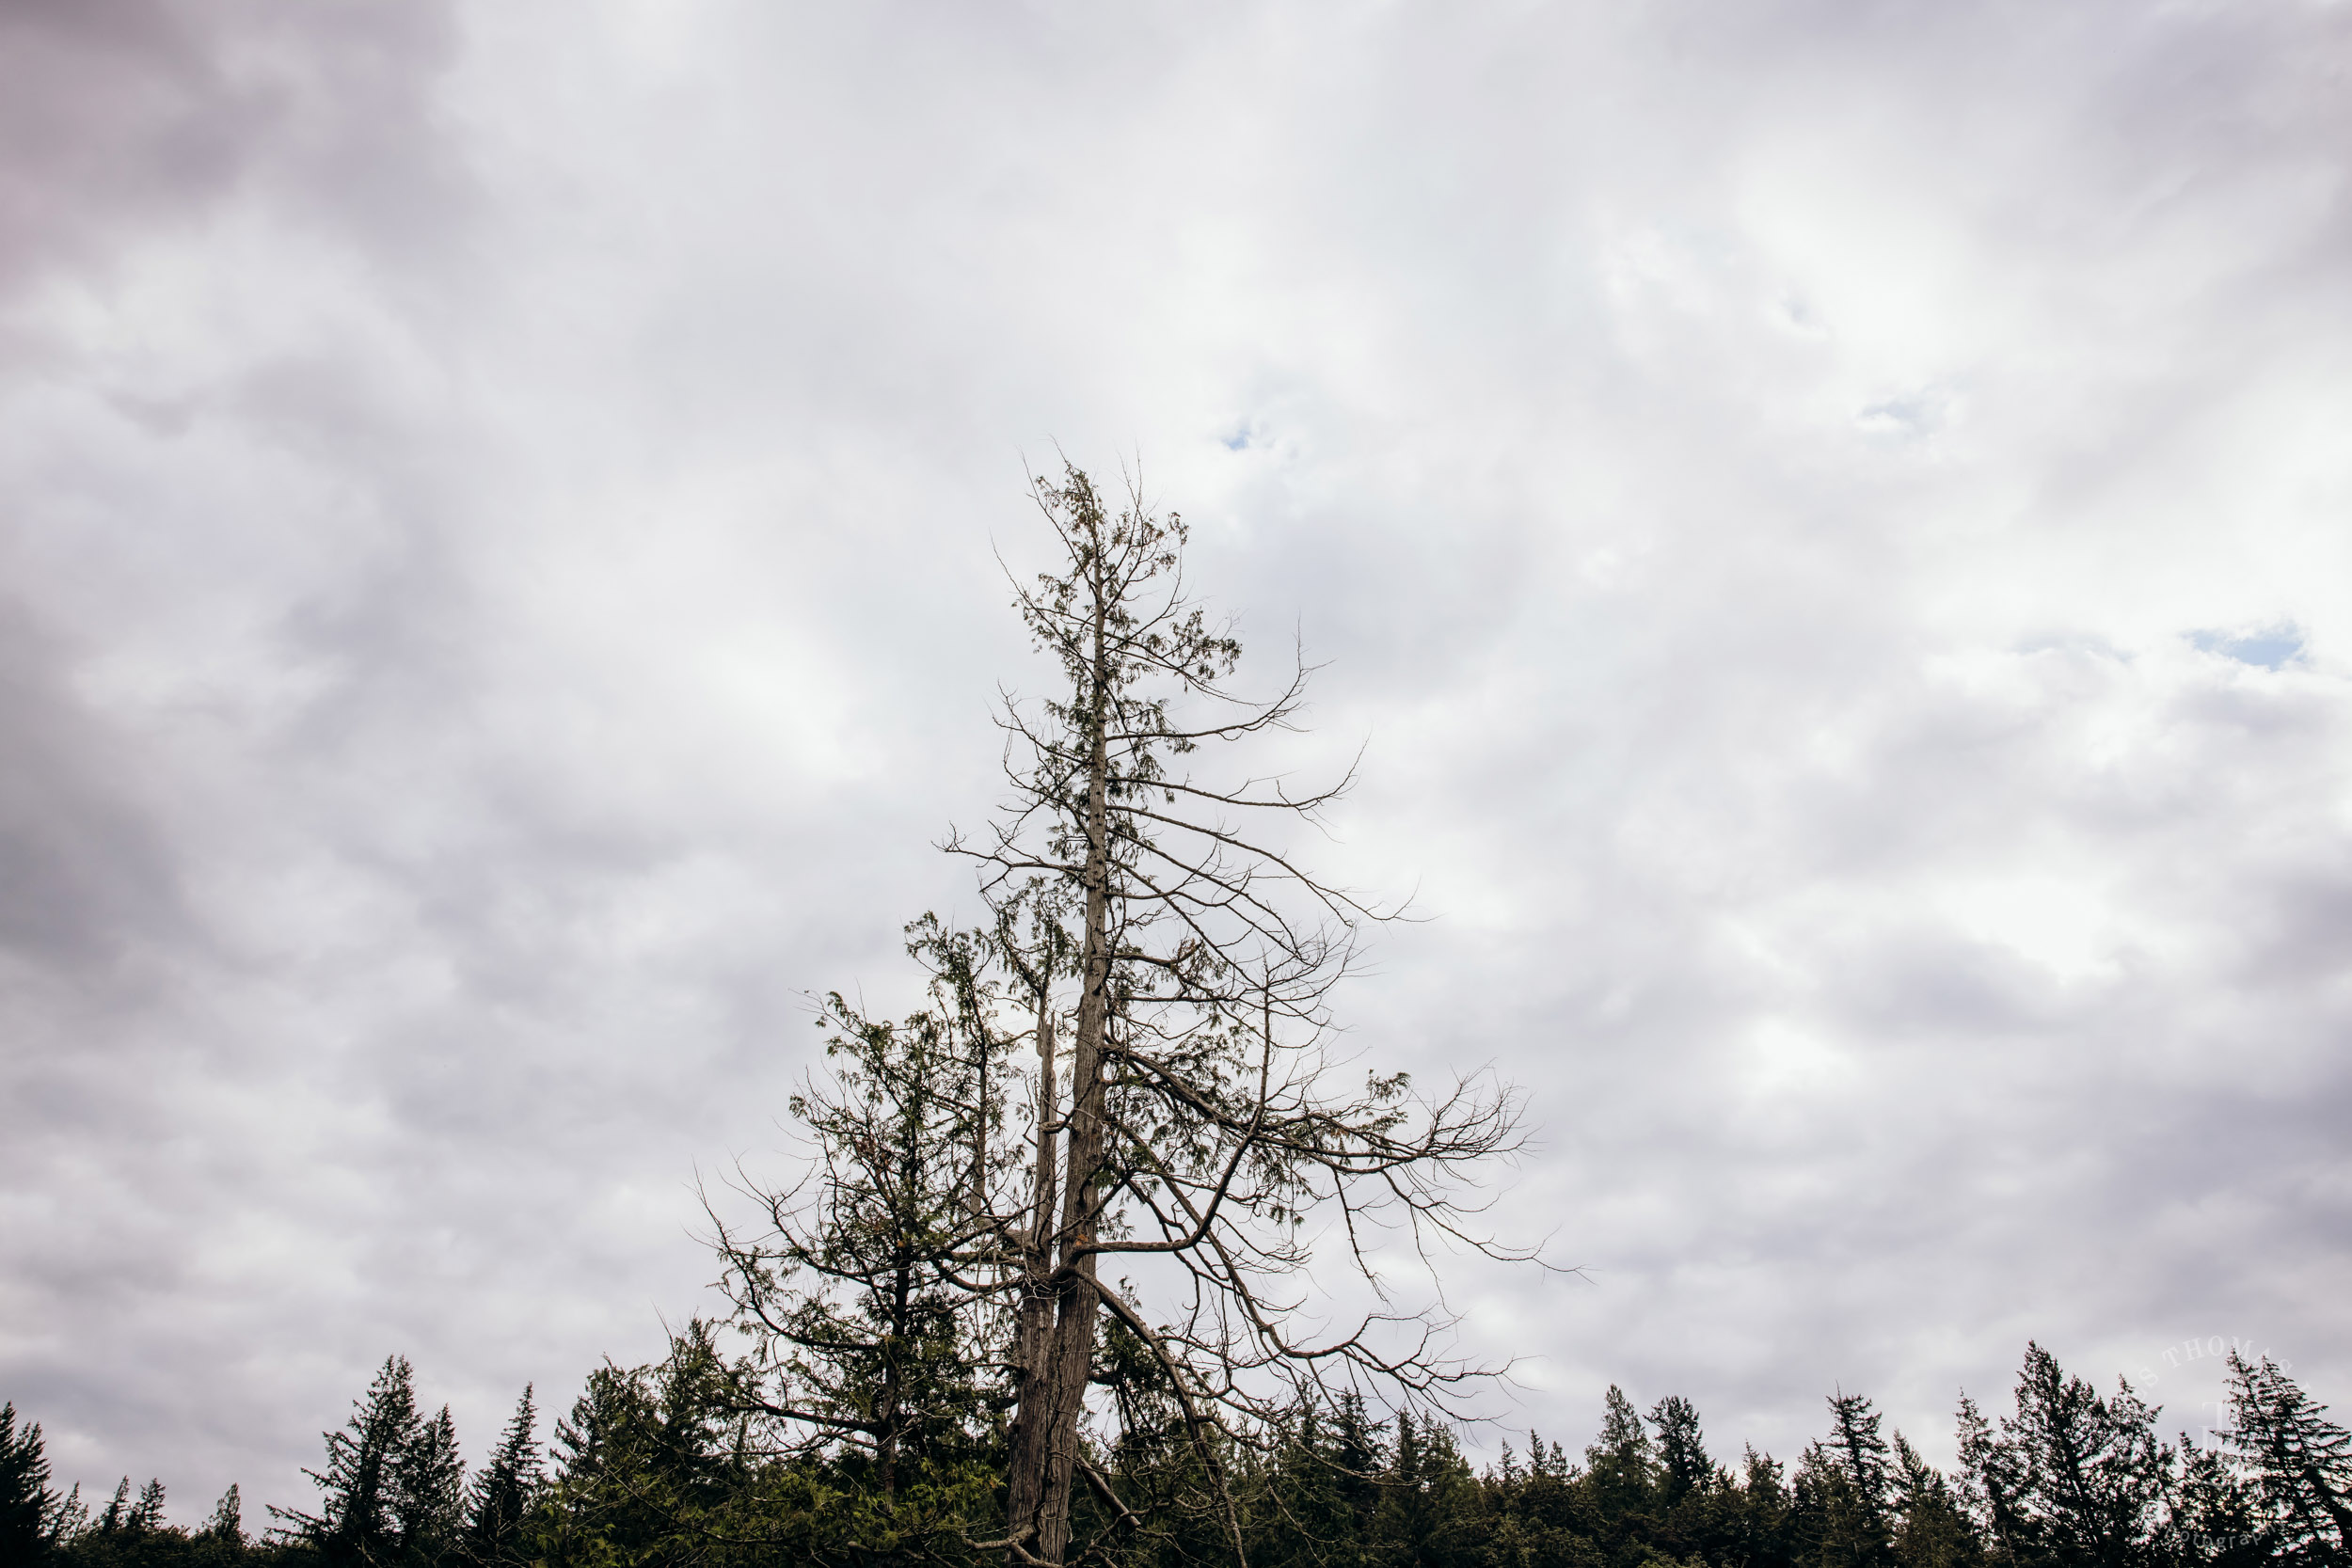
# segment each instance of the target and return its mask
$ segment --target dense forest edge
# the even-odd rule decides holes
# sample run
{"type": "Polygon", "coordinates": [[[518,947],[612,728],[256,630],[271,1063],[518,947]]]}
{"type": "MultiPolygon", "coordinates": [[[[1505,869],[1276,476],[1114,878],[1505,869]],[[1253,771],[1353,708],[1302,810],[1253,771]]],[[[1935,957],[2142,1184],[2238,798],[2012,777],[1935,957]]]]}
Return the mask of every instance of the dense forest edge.
{"type": "MultiPolygon", "coordinates": [[[[2228,1354],[2231,1422],[2207,1445],[2159,1438],[2158,1410],[2122,1383],[2106,1396],[2029,1345],[2009,1412],[1991,1418],[1962,1398],[1953,1469],[1936,1469],[1859,1394],[1828,1398],[1825,1433],[1788,1465],[1750,1447],[1729,1465],[1711,1454],[1692,1404],[1669,1396],[1644,1412],[1612,1386],[1597,1434],[1579,1457],[1535,1434],[1477,1471],[1448,1424],[1349,1400],[1295,1412],[1256,1444],[1221,1455],[1248,1561],[1265,1568],[2113,1568],[2352,1561],[2352,1436],[2278,1366],[2228,1354]]],[[[309,1508],[274,1507],[251,1528],[234,1485],[198,1528],[164,1524],[165,1486],[123,1480],[103,1502],[52,1485],[40,1426],[0,1407],[0,1563],[79,1568],[353,1565],[447,1568],[1003,1562],[1005,1551],[978,1541],[1002,1515],[1002,1433],[946,1424],[920,1433],[888,1485],[855,1449],[766,1456],[745,1366],[722,1355],[711,1325],[693,1323],[654,1365],[600,1368],[544,1444],[532,1391],[469,1477],[448,1410],[423,1412],[405,1359],[389,1358],[325,1447],[309,1508]]],[[[1172,1418],[1133,1424],[1088,1459],[1111,1484],[1079,1499],[1076,1537],[1105,1565],[1230,1561],[1233,1554],[1194,1450],[1172,1418]]]]}

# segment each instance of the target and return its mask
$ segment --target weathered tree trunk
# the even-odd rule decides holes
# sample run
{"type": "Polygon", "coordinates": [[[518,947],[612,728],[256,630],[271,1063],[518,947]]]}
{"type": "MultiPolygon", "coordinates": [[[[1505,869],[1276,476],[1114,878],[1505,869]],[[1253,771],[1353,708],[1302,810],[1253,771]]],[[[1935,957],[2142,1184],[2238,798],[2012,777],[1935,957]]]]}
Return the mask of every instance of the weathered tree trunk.
{"type": "MultiPolygon", "coordinates": [[[[1034,1358],[1025,1357],[1009,1479],[1008,1531],[1016,1538],[1034,1528],[1028,1551],[1045,1563],[1062,1563],[1069,1544],[1071,1505],[1082,1420],[1099,1313],[1096,1262],[1090,1248],[1097,1222],[1095,1177],[1103,1159],[1103,1045],[1107,1025],[1111,972],[1108,704],[1112,672],[1105,639],[1108,604],[1099,574],[1093,585],[1090,689],[1084,693],[1089,737],[1086,808],[1085,923],[1080,958],[1082,987],[1073,1039],[1071,1102],[1060,1164],[1062,1211],[1050,1290],[1024,1301],[1025,1313],[1034,1306],[1040,1318],[1034,1358]],[[1055,1315],[1048,1334],[1041,1320],[1048,1307],[1055,1315]]],[[[1040,1159],[1040,1214],[1049,1211],[1053,1163],[1040,1159]]],[[[1032,1325],[1025,1320],[1021,1329],[1026,1342],[1032,1325]]]]}
{"type": "Polygon", "coordinates": [[[1045,1481],[1044,1446],[1048,1427],[1042,1397],[1053,1327],[1052,1242],[1056,1223],[1059,1139],[1055,1130],[1057,1114],[1056,1045],[1050,997],[1041,985],[1038,996],[1037,1050],[1040,1065],[1032,1212],[1020,1261],[1023,1278],[1015,1325],[1016,1407],[1009,1440],[1008,1528],[1014,1538],[1037,1520],[1045,1481]]]}

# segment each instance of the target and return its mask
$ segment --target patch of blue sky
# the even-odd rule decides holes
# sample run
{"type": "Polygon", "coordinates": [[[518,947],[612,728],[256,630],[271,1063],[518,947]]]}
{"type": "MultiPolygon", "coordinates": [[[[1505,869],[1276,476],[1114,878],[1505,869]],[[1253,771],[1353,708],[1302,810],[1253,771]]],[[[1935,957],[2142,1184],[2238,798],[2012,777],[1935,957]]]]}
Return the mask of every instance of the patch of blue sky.
{"type": "Polygon", "coordinates": [[[2300,657],[2306,641],[2301,630],[2290,622],[2254,630],[2234,632],[2208,629],[2192,630],[2187,636],[2193,645],[2203,651],[2217,654],[2248,665],[2275,671],[2300,657]]]}

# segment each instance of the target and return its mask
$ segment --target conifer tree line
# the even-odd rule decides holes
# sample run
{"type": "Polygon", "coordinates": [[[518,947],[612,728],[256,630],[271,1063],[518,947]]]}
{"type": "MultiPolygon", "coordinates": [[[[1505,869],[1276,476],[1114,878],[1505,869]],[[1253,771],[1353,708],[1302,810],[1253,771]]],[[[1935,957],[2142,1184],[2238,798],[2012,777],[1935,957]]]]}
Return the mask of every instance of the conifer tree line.
{"type": "MultiPolygon", "coordinates": [[[[1406,1411],[1379,1414],[1356,1396],[1284,1413],[1267,1443],[1221,1455],[1247,1561],[1267,1568],[2193,1568],[2352,1563],[2352,1434],[2271,1361],[2228,1357],[2229,1424],[2210,1446],[2159,1437],[2158,1411],[2122,1385],[2106,1396],[2030,1345],[2009,1408],[1991,1417],[1961,1400],[1954,1467],[1939,1471],[1858,1394],[1829,1397],[1820,1436],[1789,1465],[1748,1448],[1731,1464],[1715,1457],[1692,1402],[1670,1395],[1643,1412],[1615,1386],[1606,1392],[1597,1435],[1579,1454],[1534,1435],[1474,1469],[1454,1427],[1406,1411]]],[[[1001,1515],[1002,1433],[932,1433],[922,1482],[891,1489],[852,1449],[769,1453],[744,1394],[755,1369],[719,1354],[711,1324],[693,1323],[656,1365],[599,1369],[543,1447],[529,1390],[486,1459],[469,1477],[447,1413],[421,1415],[406,1361],[391,1358],[326,1445],[310,1509],[271,1508],[265,1528],[248,1532],[233,1485],[199,1528],[165,1524],[163,1485],[121,1482],[103,1507],[52,1485],[40,1427],[0,1406],[0,1564],[74,1567],[476,1568],[1001,1562],[1003,1548],[973,1544],[973,1528],[1001,1515]]],[[[1207,1491],[1199,1456],[1168,1428],[1136,1428],[1093,1459],[1114,1488],[1079,1498],[1073,1528],[1099,1562],[1145,1568],[1233,1560],[1223,1520],[1199,1506],[1207,1491]],[[1134,1501],[1168,1503],[1120,1527],[1134,1501]]]]}
{"type": "Polygon", "coordinates": [[[0,1461],[0,1568],[14,1562],[316,1560],[328,1566],[990,1563],[1020,1568],[1200,1561],[1395,1568],[1498,1563],[1634,1568],[1650,1560],[1737,1568],[1952,1568],[2345,1560],[2347,1437],[2274,1366],[2233,1363],[2238,1425],[2217,1449],[2157,1441],[2154,1412],[2125,1388],[2105,1399],[2032,1348],[2011,1415],[1990,1424],[1963,1402],[1955,1471],[1939,1475],[1859,1397],[1834,1396],[1829,1432],[1789,1468],[1750,1450],[1734,1470],[1711,1458],[1690,1403],[1669,1397],[1643,1415],[1615,1389],[1581,1461],[1539,1441],[1477,1473],[1456,1436],[1498,1370],[1457,1354],[1452,1319],[1382,1259],[1470,1255],[1545,1265],[1483,1228],[1479,1178],[1519,1148],[1518,1097],[1480,1073],[1427,1087],[1338,1050],[1332,1002],[1370,931],[1399,911],[1320,878],[1299,855],[1353,776],[1302,784],[1267,753],[1304,712],[1304,662],[1254,700],[1237,681],[1241,643],[1188,593],[1184,523],[1130,489],[1117,505],[1073,466],[1033,486],[1057,564],[1014,588],[1014,608],[1053,677],[1047,696],[1001,703],[1006,796],[994,818],[944,844],[978,868],[981,919],[966,929],[926,914],[905,927],[921,1001],[902,1017],[874,1016],[833,992],[818,1009],[827,1054],[789,1104],[810,1157],[802,1180],[706,1196],[724,1309],[691,1323],[657,1364],[596,1370],[542,1449],[531,1391],[470,1480],[447,1409],[426,1415],[405,1360],[389,1358],[311,1473],[318,1496],[248,1535],[234,1488],[200,1530],[164,1525],[162,1485],[120,1486],[103,1510],[49,1485],[39,1429],[8,1417],[0,1461]],[[1338,1319],[1334,1301],[1378,1304],[1338,1319]]]}

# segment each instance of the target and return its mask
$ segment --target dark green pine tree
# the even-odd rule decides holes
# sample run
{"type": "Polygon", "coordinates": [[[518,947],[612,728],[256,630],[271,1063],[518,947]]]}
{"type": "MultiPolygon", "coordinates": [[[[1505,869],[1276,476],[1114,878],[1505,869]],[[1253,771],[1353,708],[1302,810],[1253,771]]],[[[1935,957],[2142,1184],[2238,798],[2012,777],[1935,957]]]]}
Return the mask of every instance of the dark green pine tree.
{"type": "Polygon", "coordinates": [[[1801,1458],[1793,1487],[1792,1521],[1798,1560],[1816,1568],[1887,1568],[1894,1560],[1893,1528],[1888,1511],[1892,1489],[1889,1447],[1880,1432],[1881,1418],[1867,1397],[1839,1394],[1829,1398],[1834,1426],[1829,1437],[1810,1445],[1801,1458]]]}
{"type": "Polygon", "coordinates": [[[1353,1524],[1357,1540],[1365,1538],[1379,1497],[1379,1477],[1389,1464],[1384,1435],[1387,1424],[1371,1416],[1361,1393],[1352,1389],[1343,1392],[1333,1415],[1329,1462],[1342,1507],[1353,1524]]]}
{"type": "Polygon", "coordinates": [[[554,1427],[554,1471],[549,1489],[550,1506],[533,1531],[532,1553],[557,1568],[580,1568],[613,1560],[656,1560],[654,1550],[665,1528],[664,1515],[652,1497],[660,1478],[649,1474],[650,1433],[659,1423],[646,1375],[608,1365],[592,1370],[567,1418],[559,1417],[554,1427]]]}
{"type": "Polygon", "coordinates": [[[19,1429],[13,1402],[0,1405],[0,1562],[32,1564],[44,1560],[55,1547],[66,1504],[49,1485],[50,1472],[40,1425],[31,1422],[19,1429]]]}
{"type": "Polygon", "coordinates": [[[136,1506],[131,1497],[129,1478],[126,1474],[119,1481],[109,1501],[93,1521],[91,1527],[92,1533],[108,1537],[129,1532],[136,1506]]]}
{"type": "Polygon", "coordinates": [[[541,1451],[534,1436],[536,1418],[532,1386],[527,1386],[496,1451],[473,1481],[461,1544],[462,1560],[480,1568],[528,1562],[525,1532],[528,1517],[544,1485],[541,1451]]]}
{"type": "Polygon", "coordinates": [[[1708,1488],[1717,1480],[1718,1471],[1706,1450],[1698,1412],[1690,1401],[1678,1395],[1661,1399],[1649,1414],[1649,1422],[1656,1431],[1660,1502],[1670,1511],[1692,1493],[1708,1488]]]}
{"type": "Polygon", "coordinates": [[[995,1246],[989,1192],[1003,1177],[1003,1043],[993,1036],[993,984],[983,975],[989,943],[981,933],[952,931],[929,915],[908,927],[908,952],[931,970],[930,1007],[898,1021],[867,1019],[836,993],[819,1022],[836,1032],[826,1047],[830,1069],[790,1100],[792,1114],[808,1130],[818,1164],[815,1179],[782,1192],[758,1192],[763,1224],[746,1231],[712,1216],[734,1326],[751,1339],[759,1386],[750,1391],[771,1421],[764,1441],[776,1451],[855,1460],[883,1496],[937,1483],[948,1470],[967,1466],[996,1391],[980,1370],[1004,1364],[1005,1314],[974,1298],[967,1273],[995,1246]]]}
{"type": "Polygon", "coordinates": [[[1654,1528],[1652,1507],[1657,1488],[1657,1463],[1650,1438],[1637,1411],[1620,1388],[1613,1384],[1606,1392],[1601,1431],[1585,1451],[1586,1466],[1581,1481],[1582,1522],[1596,1540],[1613,1559],[1629,1562],[1642,1560],[1641,1544],[1654,1528]]]}
{"type": "Polygon", "coordinates": [[[2126,1382],[2111,1399],[2102,1399],[2087,1381],[2067,1377],[2048,1352],[2030,1342],[2016,1391],[2016,1416],[2003,1418],[1996,1435],[1966,1400],[1961,1411],[1961,1460],[1985,1507],[1991,1556],[2016,1568],[2146,1568],[2166,1557],[2169,1515],[2174,1494],[2174,1453],[2154,1436],[2155,1409],[2135,1397],[2126,1382]]]}
{"type": "Polygon", "coordinates": [[[1481,1501],[1476,1481],[1446,1426],[1433,1420],[1415,1418],[1409,1411],[1399,1411],[1390,1473],[1374,1517],[1376,1560],[1397,1568],[1470,1568],[1482,1559],[1481,1501]]]}
{"type": "Polygon", "coordinates": [[[1802,1453],[1791,1484],[1791,1533],[1794,1560],[1804,1568],[1886,1568],[1892,1561],[1892,1535],[1882,1511],[1871,1506],[1854,1485],[1831,1447],[1816,1441],[1802,1453]]]}
{"type": "Polygon", "coordinates": [[[1342,1489],[1343,1475],[1333,1461],[1336,1448],[1330,1421],[1310,1402],[1288,1417],[1276,1433],[1253,1515],[1249,1553],[1252,1568],[1357,1568],[1363,1560],[1363,1542],[1342,1489]]]}
{"type": "Polygon", "coordinates": [[[1740,1501],[1731,1476],[1709,1457],[1698,1412],[1688,1399],[1671,1395],[1656,1403],[1647,1418],[1656,1432],[1659,1524],[1651,1545],[1660,1556],[1715,1564],[1742,1558],[1743,1538],[1740,1501]]]}
{"type": "Polygon", "coordinates": [[[308,1544],[332,1568],[364,1564],[372,1568],[402,1562],[406,1558],[407,1528],[419,1516],[404,1492],[418,1471],[413,1455],[425,1428],[416,1410],[412,1370],[405,1357],[389,1356],[378,1371],[343,1431],[323,1433],[328,1454],[324,1470],[304,1470],[322,1492],[319,1513],[271,1507],[272,1515],[286,1522],[274,1530],[282,1539],[308,1544]]]}
{"type": "Polygon", "coordinates": [[[196,1538],[242,1552],[246,1543],[242,1522],[242,1504],[239,1485],[232,1482],[217,1502],[212,1515],[196,1538]]]}
{"type": "Polygon", "coordinates": [[[1980,1568],[1984,1559],[1983,1541],[1953,1486],[1942,1473],[1928,1464],[1898,1432],[1893,1438],[1893,1483],[1899,1513],[1894,1528],[1894,1556],[1902,1568],[1980,1568]]]}
{"type": "Polygon", "coordinates": [[[1522,1469],[1506,1448],[1500,1469],[1488,1477],[1487,1489],[1492,1523],[1490,1560],[1518,1568],[1599,1568],[1603,1556],[1590,1535],[1592,1511],[1583,1491],[1585,1477],[1569,1460],[1563,1447],[1531,1432],[1528,1462],[1522,1469]]]}
{"type": "Polygon", "coordinates": [[[2268,1555],[2286,1562],[2341,1565],[2352,1561],[2352,1433],[2326,1417],[2326,1411],[2266,1357],[2251,1366],[2233,1350],[2229,1361],[2233,1425],[2222,1439],[2241,1465],[2260,1508],[2262,1535],[2268,1555]]]}
{"type": "Polygon", "coordinates": [[[466,1500],[464,1468],[450,1411],[446,1405],[433,1418],[420,1422],[395,1467],[398,1483],[396,1509],[403,1555],[409,1562],[437,1563],[455,1546],[465,1523],[466,1500]]]}
{"type": "Polygon", "coordinates": [[[1747,1445],[1744,1449],[1742,1465],[1732,1507],[1727,1512],[1724,1540],[1717,1560],[1728,1568],[1787,1568],[1794,1557],[1793,1501],[1781,1463],[1747,1445]]]}
{"type": "Polygon", "coordinates": [[[1387,1477],[1389,1458],[1379,1440],[1384,1424],[1370,1418],[1360,1394],[1346,1389],[1331,1403],[1304,1402],[1277,1426],[1245,1509],[1249,1521],[1247,1546],[1251,1568],[1365,1568],[1375,1558],[1372,1526],[1387,1477]]]}
{"type": "Polygon", "coordinates": [[[72,1568],[145,1568],[149,1565],[177,1564],[183,1559],[188,1539],[185,1532],[165,1526],[162,1515],[167,1494],[161,1481],[152,1479],[135,1495],[127,1476],[121,1479],[108,1502],[85,1529],[64,1529],[57,1544],[60,1558],[72,1568]]]}
{"type": "MultiPolygon", "coordinates": [[[[531,1521],[528,1559],[554,1568],[612,1568],[612,1564],[722,1563],[739,1549],[759,1563],[819,1560],[805,1540],[813,1517],[805,1467],[758,1452],[747,1440],[753,1418],[742,1376],[718,1353],[708,1323],[691,1319],[662,1362],[644,1368],[597,1368],[567,1418],[556,1422],[553,1475],[531,1521]]],[[[857,1524],[859,1495],[845,1487],[822,1498],[845,1528],[857,1524]]]]}
{"type": "Polygon", "coordinates": [[[153,1533],[163,1527],[163,1513],[167,1491],[159,1479],[152,1478],[142,1489],[130,1513],[128,1527],[130,1533],[142,1536],[153,1533]]]}
{"type": "Polygon", "coordinates": [[[2181,1473],[2169,1525],[2166,1555],[2185,1568],[2250,1568],[2273,1560],[2274,1543],[2256,1481],[2225,1447],[2195,1447],[2184,1434],[2181,1473]]]}
{"type": "Polygon", "coordinates": [[[1835,1430],[1829,1443],[1841,1470],[1865,1506],[1883,1515],[1893,1490],[1889,1445],[1880,1434],[1881,1418],[1867,1396],[1845,1396],[1841,1392],[1829,1398],[1835,1430]]]}

